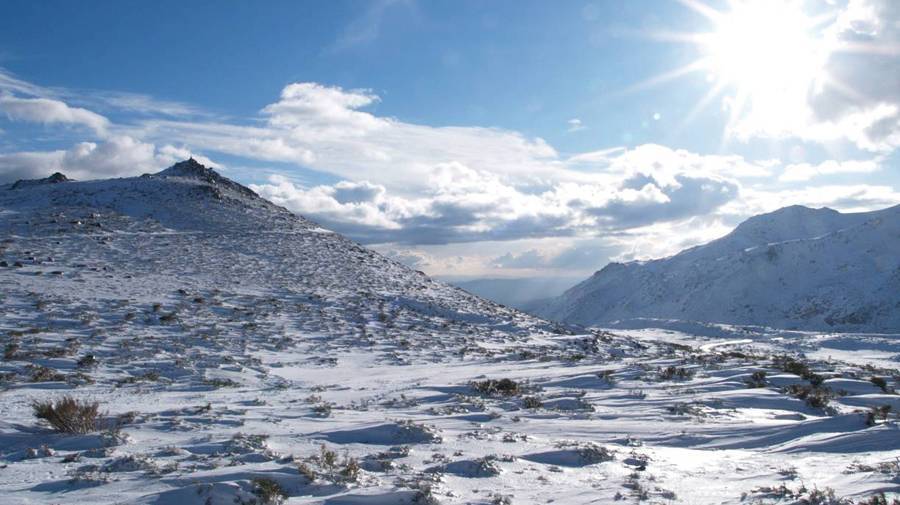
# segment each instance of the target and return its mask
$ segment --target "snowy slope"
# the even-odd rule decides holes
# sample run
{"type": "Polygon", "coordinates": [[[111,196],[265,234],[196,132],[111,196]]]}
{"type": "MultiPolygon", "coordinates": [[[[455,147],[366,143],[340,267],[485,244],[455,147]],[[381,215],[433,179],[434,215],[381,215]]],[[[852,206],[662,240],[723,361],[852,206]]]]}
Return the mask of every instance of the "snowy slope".
{"type": "Polygon", "coordinates": [[[727,236],[668,258],[650,261],[611,264],[557,298],[536,309],[535,313],[555,320],[591,325],[641,318],[669,319],[822,330],[871,331],[899,331],[900,325],[900,206],[867,213],[842,214],[830,209],[816,209],[794,206],[748,219],[727,236]]]}
{"type": "Polygon", "coordinates": [[[889,336],[754,333],[722,328],[725,338],[652,331],[578,333],[484,300],[398,264],[268,202],[196,163],[186,162],[152,176],[76,183],[59,177],[0,187],[0,504],[41,503],[199,505],[326,504],[331,505],[593,503],[857,503],[880,490],[890,490],[900,476],[897,415],[873,418],[865,412],[890,405],[897,409],[899,339],[889,336]],[[100,422],[85,434],[59,433],[34,415],[33,401],[57,401],[66,395],[99,404],[100,422]],[[821,501],[828,488],[847,500],[821,501]]]}
{"type": "Polygon", "coordinates": [[[110,295],[124,296],[150,292],[158,280],[186,289],[213,288],[243,291],[281,290],[292,295],[319,296],[337,300],[364,298],[405,309],[443,313],[502,323],[513,318],[531,324],[549,325],[446,285],[375,253],[257,196],[253,191],[227,179],[193,160],[180,163],[155,175],[108,180],[41,184],[36,181],[0,192],[0,234],[36,241],[63,236],[71,242],[65,250],[48,254],[37,246],[29,257],[29,262],[62,272],[53,277],[40,277],[27,280],[36,289],[58,290],[79,285],[82,270],[96,266],[125,271],[137,281],[123,285],[115,281],[108,287],[110,295]]]}

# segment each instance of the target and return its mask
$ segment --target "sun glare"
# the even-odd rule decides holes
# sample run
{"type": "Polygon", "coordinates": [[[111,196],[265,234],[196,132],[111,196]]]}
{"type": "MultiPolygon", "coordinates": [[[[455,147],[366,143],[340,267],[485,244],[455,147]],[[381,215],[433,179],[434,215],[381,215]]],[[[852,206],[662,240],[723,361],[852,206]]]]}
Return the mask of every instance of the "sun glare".
{"type": "Polygon", "coordinates": [[[730,0],[723,11],[716,9],[699,0],[679,0],[685,5],[707,18],[712,28],[705,32],[658,34],[662,38],[696,44],[700,52],[698,59],[682,67],[651,78],[630,88],[634,90],[656,85],[695,72],[705,73],[710,84],[708,92],[685,117],[683,127],[720,95],[730,115],[724,137],[741,136],[752,131],[771,133],[794,128],[806,119],[809,91],[819,88],[826,79],[823,68],[832,49],[822,35],[820,27],[827,17],[814,18],[808,15],[798,0],[730,0]]]}
{"type": "Polygon", "coordinates": [[[733,134],[739,119],[740,129],[772,132],[784,128],[790,128],[803,119],[805,108],[805,97],[817,81],[827,52],[823,42],[812,35],[814,24],[797,3],[781,0],[750,0],[732,3],[729,12],[716,12],[710,16],[715,30],[700,37],[705,55],[704,65],[718,84],[717,89],[731,88],[734,94],[729,102],[731,118],[727,134],[733,134]]]}
{"type": "Polygon", "coordinates": [[[783,92],[798,88],[806,88],[814,82],[821,60],[820,49],[810,33],[811,21],[797,5],[779,0],[756,0],[734,4],[729,12],[719,14],[715,20],[715,29],[706,39],[704,46],[710,71],[718,78],[745,90],[753,96],[760,93],[783,92]]]}
{"type": "Polygon", "coordinates": [[[705,12],[715,26],[711,33],[697,35],[704,54],[703,65],[715,83],[714,91],[730,90],[731,94],[726,102],[731,110],[725,137],[753,131],[771,132],[790,128],[803,119],[805,112],[805,97],[817,81],[827,53],[823,42],[812,35],[815,22],[805,14],[797,3],[783,0],[746,0],[732,2],[727,12],[711,11],[705,12]]]}

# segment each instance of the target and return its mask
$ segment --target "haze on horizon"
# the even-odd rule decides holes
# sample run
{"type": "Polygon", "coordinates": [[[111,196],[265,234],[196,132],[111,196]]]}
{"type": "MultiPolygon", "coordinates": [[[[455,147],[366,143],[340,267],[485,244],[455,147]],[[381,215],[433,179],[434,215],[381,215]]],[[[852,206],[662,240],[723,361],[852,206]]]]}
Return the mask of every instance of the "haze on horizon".
{"type": "Polygon", "coordinates": [[[749,216],[796,204],[855,212],[900,204],[897,148],[900,144],[900,4],[887,0],[812,1],[496,2],[382,1],[282,2],[184,5],[180,2],[4,2],[0,9],[0,183],[61,172],[80,180],[152,173],[191,155],[283,206],[430,274],[457,277],[584,277],[612,260],[657,257],[721,236],[749,216]]]}

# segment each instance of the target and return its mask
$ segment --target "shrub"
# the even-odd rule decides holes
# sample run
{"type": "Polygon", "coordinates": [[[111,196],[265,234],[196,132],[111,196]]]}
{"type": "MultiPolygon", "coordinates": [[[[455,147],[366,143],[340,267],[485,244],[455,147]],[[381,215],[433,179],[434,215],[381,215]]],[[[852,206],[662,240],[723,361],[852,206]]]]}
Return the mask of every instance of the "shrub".
{"type": "Polygon", "coordinates": [[[608,384],[611,385],[615,384],[615,379],[613,376],[613,370],[604,370],[598,373],[597,372],[597,377],[608,384]]]}
{"type": "Polygon", "coordinates": [[[98,360],[94,356],[93,354],[88,354],[80,358],[77,362],[77,366],[80,368],[90,368],[95,366],[98,364],[98,360]]]}
{"type": "Polygon", "coordinates": [[[823,387],[810,386],[794,384],[787,387],[784,391],[788,394],[804,401],[809,407],[824,409],[828,406],[829,402],[833,395],[830,389],[823,387]]]}
{"type": "Polygon", "coordinates": [[[894,498],[889,501],[885,494],[883,492],[872,496],[866,500],[858,502],[857,501],[857,505],[900,505],[900,499],[894,498]]]}
{"type": "Polygon", "coordinates": [[[532,396],[528,396],[523,399],[523,407],[529,409],[535,409],[542,408],[543,404],[539,397],[532,396]]]}
{"type": "Polygon", "coordinates": [[[319,454],[313,455],[298,463],[298,472],[310,481],[315,481],[317,478],[322,477],[333,483],[340,484],[352,483],[358,480],[360,470],[360,466],[357,460],[345,454],[343,461],[339,461],[338,454],[334,451],[329,449],[323,444],[320,448],[319,454]]]}
{"type": "Polygon", "coordinates": [[[516,396],[522,393],[522,388],[520,384],[508,378],[498,380],[494,379],[488,379],[481,381],[473,382],[471,385],[474,390],[482,395],[493,396],[516,396]]]}
{"type": "Polygon", "coordinates": [[[80,434],[93,432],[99,430],[99,403],[83,401],[66,396],[55,402],[51,401],[35,402],[32,405],[35,417],[46,421],[56,430],[63,433],[80,434]]]}
{"type": "Polygon", "coordinates": [[[752,373],[747,382],[748,386],[755,388],[761,388],[766,387],[767,383],[767,375],[765,371],[757,371],[752,373]]]}
{"type": "Polygon", "coordinates": [[[253,488],[253,492],[259,499],[260,504],[265,505],[278,505],[283,503],[288,496],[288,494],[278,482],[269,478],[256,478],[252,480],[253,488]]]}
{"type": "Polygon", "coordinates": [[[887,404],[877,407],[873,406],[867,414],[866,419],[866,423],[868,426],[872,426],[876,425],[878,419],[880,418],[884,421],[887,421],[889,414],[892,409],[892,405],[887,404]]]}
{"type": "Polygon", "coordinates": [[[5,345],[4,352],[4,360],[11,360],[15,359],[18,352],[20,348],[19,344],[15,342],[11,342],[5,345]]]}
{"type": "Polygon", "coordinates": [[[355,482],[358,480],[360,468],[358,461],[354,458],[347,458],[344,463],[343,467],[340,471],[340,475],[344,482],[355,482]]]}
{"type": "Polygon", "coordinates": [[[808,380],[813,386],[820,386],[824,381],[823,377],[813,372],[806,363],[787,356],[780,356],[775,358],[775,365],[782,369],[783,371],[797,375],[804,379],[808,380]]]}
{"type": "Polygon", "coordinates": [[[65,381],[66,377],[62,374],[53,369],[39,365],[32,368],[32,374],[30,378],[30,382],[58,382],[65,381]]]}
{"type": "Polygon", "coordinates": [[[888,387],[887,383],[885,379],[881,377],[876,377],[874,376],[870,378],[870,382],[881,389],[884,392],[888,392],[888,387]]]}
{"type": "Polygon", "coordinates": [[[314,415],[320,417],[330,417],[332,413],[332,405],[328,403],[321,403],[314,406],[312,410],[314,415]]]}
{"type": "Polygon", "coordinates": [[[676,379],[681,380],[687,380],[692,378],[694,374],[693,370],[688,369],[681,367],[670,366],[665,368],[661,368],[657,369],[659,380],[672,380],[676,379]]]}

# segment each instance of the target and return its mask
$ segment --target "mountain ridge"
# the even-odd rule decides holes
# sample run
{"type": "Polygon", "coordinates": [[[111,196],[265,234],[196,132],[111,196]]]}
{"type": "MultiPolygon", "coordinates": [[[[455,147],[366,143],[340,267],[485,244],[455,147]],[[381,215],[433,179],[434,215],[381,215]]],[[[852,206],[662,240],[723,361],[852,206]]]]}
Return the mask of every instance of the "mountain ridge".
{"type": "MultiPolygon", "coordinates": [[[[224,286],[236,279],[258,279],[259,283],[276,282],[293,291],[311,292],[321,296],[339,297],[361,292],[409,310],[453,314],[466,318],[485,311],[505,324],[520,317],[525,326],[556,327],[522,313],[496,304],[429,277],[377,253],[265,199],[245,187],[190,158],[155,174],[133,177],[30,185],[15,191],[0,191],[0,233],[45,242],[47,238],[59,236],[87,242],[88,252],[95,253],[97,239],[109,244],[122,243],[119,249],[132,251],[138,256],[116,255],[119,269],[134,269],[134,277],[145,274],[155,280],[160,271],[171,270],[173,276],[180,270],[198,272],[224,286]],[[157,243],[195,252],[195,256],[176,256],[164,249],[157,249],[157,243]],[[154,272],[136,260],[144,254],[162,268],[154,272]],[[258,271],[249,270],[248,263],[258,264],[258,271]],[[127,237],[143,237],[136,242],[127,237]]],[[[120,288],[126,293],[131,286],[108,286],[110,292],[120,288]]],[[[73,256],[73,250],[54,254],[58,257],[73,256]]],[[[10,258],[8,264],[22,261],[18,258],[10,258]]]]}
{"type": "Polygon", "coordinates": [[[726,236],[661,259],[624,263],[612,263],[560,296],[533,308],[533,313],[555,320],[587,325],[608,324],[637,319],[664,319],[767,326],[789,329],[875,331],[900,329],[900,318],[894,312],[900,301],[900,261],[890,251],[900,250],[900,206],[862,213],[840,213],[834,210],[792,206],[747,219],[726,236]]]}

